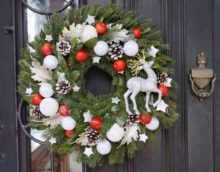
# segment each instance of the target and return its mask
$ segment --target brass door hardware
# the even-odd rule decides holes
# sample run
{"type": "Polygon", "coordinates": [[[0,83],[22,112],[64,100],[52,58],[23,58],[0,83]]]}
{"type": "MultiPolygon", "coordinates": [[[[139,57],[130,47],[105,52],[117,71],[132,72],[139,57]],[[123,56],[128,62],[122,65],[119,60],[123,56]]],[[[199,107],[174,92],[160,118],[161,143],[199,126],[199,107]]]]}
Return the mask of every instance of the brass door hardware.
{"type": "Polygon", "coordinates": [[[195,94],[199,99],[200,102],[203,102],[205,98],[211,96],[214,91],[215,83],[216,79],[216,75],[212,69],[206,68],[206,65],[205,67],[207,57],[204,52],[201,52],[197,57],[197,59],[198,67],[191,70],[189,77],[191,84],[192,89],[195,94]],[[210,89],[211,90],[207,91],[209,87],[210,84],[210,89]]]}

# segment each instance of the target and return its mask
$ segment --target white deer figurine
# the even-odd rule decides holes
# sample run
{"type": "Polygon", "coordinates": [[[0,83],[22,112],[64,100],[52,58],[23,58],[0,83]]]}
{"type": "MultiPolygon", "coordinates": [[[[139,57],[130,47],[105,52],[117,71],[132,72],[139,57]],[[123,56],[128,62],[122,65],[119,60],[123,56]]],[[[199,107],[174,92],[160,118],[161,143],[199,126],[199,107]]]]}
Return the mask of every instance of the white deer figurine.
{"type": "Polygon", "coordinates": [[[124,96],[126,108],[126,110],[128,114],[132,114],[132,113],[129,108],[128,98],[130,94],[131,95],[130,98],[133,103],[133,108],[136,114],[139,115],[140,113],[137,107],[136,101],[136,97],[139,92],[145,92],[146,94],[145,107],[147,111],[147,112],[151,112],[151,110],[149,106],[149,100],[151,92],[159,93],[158,94],[158,99],[153,105],[153,107],[155,107],[160,103],[162,96],[162,92],[161,90],[157,88],[157,77],[155,73],[151,67],[154,61],[148,62],[143,59],[139,60],[139,66],[140,64],[139,70],[143,69],[146,73],[148,77],[147,79],[144,79],[140,77],[134,77],[130,78],[127,82],[127,86],[128,90],[125,92],[124,96]]]}

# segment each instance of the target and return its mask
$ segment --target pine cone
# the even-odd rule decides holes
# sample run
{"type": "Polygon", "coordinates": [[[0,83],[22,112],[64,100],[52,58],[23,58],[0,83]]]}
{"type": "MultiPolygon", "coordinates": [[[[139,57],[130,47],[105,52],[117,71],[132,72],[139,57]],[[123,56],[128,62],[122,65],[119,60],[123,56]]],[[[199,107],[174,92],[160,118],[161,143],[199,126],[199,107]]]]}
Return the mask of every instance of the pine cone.
{"type": "Polygon", "coordinates": [[[91,145],[95,145],[99,139],[100,138],[100,134],[98,130],[95,130],[91,128],[86,131],[86,135],[90,144],[91,145]]]}
{"type": "Polygon", "coordinates": [[[68,80],[64,79],[59,80],[56,84],[56,89],[59,94],[64,94],[62,95],[68,94],[71,90],[72,89],[70,84],[68,80]]]}
{"type": "Polygon", "coordinates": [[[132,114],[128,116],[127,120],[127,124],[132,125],[135,123],[138,123],[139,121],[139,115],[133,114],[132,114]]]}
{"type": "Polygon", "coordinates": [[[40,111],[40,110],[39,106],[34,106],[33,104],[30,108],[30,113],[29,111],[30,115],[31,116],[35,118],[33,119],[38,119],[36,120],[42,119],[43,115],[40,111]]]}
{"type": "Polygon", "coordinates": [[[112,41],[108,42],[109,49],[108,50],[108,54],[113,60],[117,60],[118,58],[122,58],[123,52],[123,42],[121,41],[112,41]]]}
{"type": "Polygon", "coordinates": [[[163,83],[167,80],[168,75],[165,73],[158,72],[157,75],[157,83],[160,83],[158,84],[163,83]]]}
{"type": "Polygon", "coordinates": [[[64,40],[61,40],[57,43],[56,48],[57,46],[57,51],[61,53],[63,56],[67,56],[70,52],[71,51],[71,47],[69,43],[70,42],[68,42],[64,40]]]}

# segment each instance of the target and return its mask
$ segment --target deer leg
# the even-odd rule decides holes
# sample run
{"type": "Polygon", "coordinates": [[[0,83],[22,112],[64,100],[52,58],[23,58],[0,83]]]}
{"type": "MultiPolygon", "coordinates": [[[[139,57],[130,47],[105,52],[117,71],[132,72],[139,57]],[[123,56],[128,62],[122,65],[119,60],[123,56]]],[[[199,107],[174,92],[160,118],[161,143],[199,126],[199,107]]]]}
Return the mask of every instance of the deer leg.
{"type": "Polygon", "coordinates": [[[146,94],[146,98],[145,107],[147,111],[147,112],[151,112],[151,110],[149,106],[149,104],[150,92],[147,92],[146,94]]]}
{"type": "Polygon", "coordinates": [[[131,90],[127,90],[124,94],[124,98],[126,107],[126,112],[130,115],[133,113],[129,110],[128,97],[131,93],[131,90]]]}
{"type": "Polygon", "coordinates": [[[137,94],[139,93],[137,92],[133,92],[131,96],[130,97],[131,101],[132,99],[133,104],[133,108],[136,114],[139,115],[140,113],[138,110],[136,102],[136,98],[135,100],[137,94]]]}
{"type": "Polygon", "coordinates": [[[152,91],[158,93],[158,99],[153,105],[153,107],[155,107],[160,103],[162,96],[162,91],[161,90],[156,88],[156,89],[152,91]]]}

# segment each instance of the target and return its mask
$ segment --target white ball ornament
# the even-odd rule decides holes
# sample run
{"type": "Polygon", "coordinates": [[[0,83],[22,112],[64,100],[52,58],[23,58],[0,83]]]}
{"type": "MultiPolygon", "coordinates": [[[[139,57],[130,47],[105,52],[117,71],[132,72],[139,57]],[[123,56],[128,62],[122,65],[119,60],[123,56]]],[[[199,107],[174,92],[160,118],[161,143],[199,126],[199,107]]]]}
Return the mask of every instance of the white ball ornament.
{"type": "Polygon", "coordinates": [[[56,115],[59,108],[59,105],[56,99],[52,98],[46,98],[42,100],[40,104],[40,111],[43,115],[48,116],[54,116],[56,115]]]}
{"type": "Polygon", "coordinates": [[[109,140],[113,142],[118,142],[123,138],[124,134],[124,128],[119,126],[116,122],[109,130],[106,135],[109,140]]]}
{"type": "Polygon", "coordinates": [[[156,130],[156,128],[157,130],[159,126],[159,122],[158,118],[154,117],[152,117],[152,119],[149,124],[147,124],[145,125],[147,129],[151,130],[152,131],[156,130]]]}
{"type": "Polygon", "coordinates": [[[110,153],[112,147],[110,142],[108,140],[104,139],[104,140],[97,141],[99,142],[97,143],[96,148],[99,154],[104,155],[106,155],[110,153]]]}
{"type": "Polygon", "coordinates": [[[94,47],[94,50],[95,54],[99,56],[103,56],[107,54],[108,50],[108,44],[106,42],[102,41],[98,41],[94,47]]]}
{"type": "Polygon", "coordinates": [[[84,26],[84,27],[81,34],[81,41],[84,43],[89,40],[93,38],[97,38],[98,35],[96,30],[95,27],[94,27],[90,25],[88,25],[84,26]]]}
{"type": "Polygon", "coordinates": [[[64,130],[73,130],[75,128],[76,124],[76,122],[72,117],[68,116],[67,117],[63,117],[62,122],[61,120],[61,125],[64,130]]]}
{"type": "Polygon", "coordinates": [[[134,41],[131,40],[125,43],[123,48],[124,52],[127,56],[134,56],[138,53],[139,49],[138,44],[134,41]]]}
{"type": "Polygon", "coordinates": [[[45,57],[43,61],[43,65],[48,69],[52,70],[56,68],[57,68],[58,64],[58,60],[55,56],[51,55],[49,55],[45,57]]]}
{"type": "Polygon", "coordinates": [[[46,98],[51,97],[54,93],[54,91],[51,84],[47,83],[42,83],[39,89],[39,93],[42,94],[40,95],[46,98]]]}

